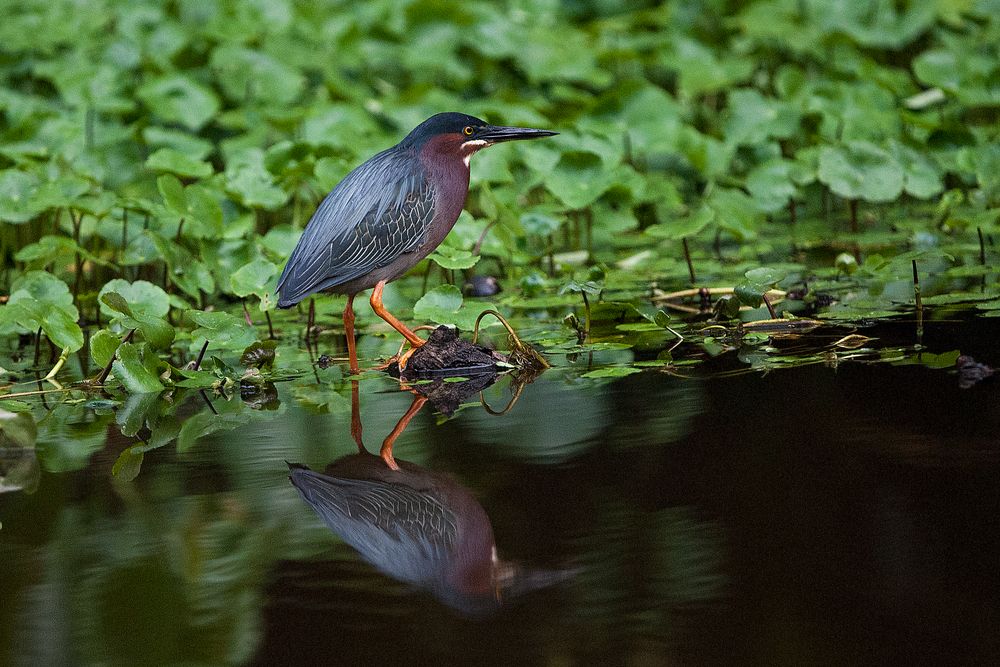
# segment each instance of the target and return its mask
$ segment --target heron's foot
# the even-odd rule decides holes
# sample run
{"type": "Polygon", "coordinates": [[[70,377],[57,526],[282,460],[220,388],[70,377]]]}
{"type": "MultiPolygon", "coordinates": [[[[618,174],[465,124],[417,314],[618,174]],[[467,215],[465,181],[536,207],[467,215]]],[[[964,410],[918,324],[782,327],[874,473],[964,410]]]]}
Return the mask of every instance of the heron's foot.
{"type": "Polygon", "coordinates": [[[386,464],[391,470],[397,471],[401,470],[399,466],[396,462],[392,453],[391,446],[387,449],[383,448],[380,452],[380,456],[386,464]]]}
{"type": "Polygon", "coordinates": [[[419,345],[411,345],[411,347],[400,355],[397,355],[397,361],[400,373],[404,371],[410,358],[416,350],[423,346],[426,342],[423,342],[419,345]]]}

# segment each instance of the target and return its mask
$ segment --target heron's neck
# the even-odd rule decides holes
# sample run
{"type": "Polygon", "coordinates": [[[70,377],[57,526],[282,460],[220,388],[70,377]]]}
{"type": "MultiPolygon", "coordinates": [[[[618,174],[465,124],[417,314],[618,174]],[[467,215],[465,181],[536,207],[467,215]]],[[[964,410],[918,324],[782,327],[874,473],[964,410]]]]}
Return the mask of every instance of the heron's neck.
{"type": "Polygon", "coordinates": [[[441,242],[457,220],[464,206],[468,192],[470,172],[468,161],[463,155],[460,149],[461,143],[460,135],[455,135],[455,139],[451,139],[449,135],[441,135],[428,141],[418,155],[429,181],[436,191],[435,204],[435,223],[429,240],[435,245],[441,242]]]}

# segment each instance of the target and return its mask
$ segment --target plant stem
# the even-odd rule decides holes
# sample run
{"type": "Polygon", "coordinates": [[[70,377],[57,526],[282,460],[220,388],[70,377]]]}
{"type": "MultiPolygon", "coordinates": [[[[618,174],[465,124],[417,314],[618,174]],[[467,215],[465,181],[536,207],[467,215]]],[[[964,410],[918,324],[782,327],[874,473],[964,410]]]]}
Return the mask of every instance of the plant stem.
{"type": "Polygon", "coordinates": [[[690,281],[692,286],[697,283],[696,276],[689,248],[689,245],[686,237],[682,237],[683,250],[689,273],[690,281]]]}
{"type": "Polygon", "coordinates": [[[43,379],[44,380],[52,380],[56,376],[63,366],[68,358],[70,352],[70,348],[63,348],[58,359],[53,367],[43,379]]]}
{"type": "Polygon", "coordinates": [[[848,203],[850,219],[850,231],[854,234],[858,233],[857,208],[857,199],[850,199],[848,203]]]}
{"type": "Polygon", "coordinates": [[[766,294],[762,294],[761,297],[763,303],[766,307],[769,313],[771,319],[778,319],[776,312],[773,306],[768,298],[766,294]]]}
{"type": "Polygon", "coordinates": [[[585,322],[583,334],[583,340],[586,341],[589,336],[589,334],[591,323],[591,310],[587,294],[584,290],[581,294],[583,298],[585,309],[585,322]]]}
{"type": "Polygon", "coordinates": [[[40,341],[42,332],[42,328],[40,326],[36,333],[35,338],[35,342],[34,357],[33,366],[36,367],[38,366],[40,358],[40,341]]]}
{"type": "MultiPolygon", "coordinates": [[[[82,279],[82,257],[78,249],[75,254],[75,276],[73,292],[74,303],[79,307],[78,296],[82,279]]],[[[75,216],[71,208],[69,211],[73,229],[73,239],[78,248],[80,243],[80,228],[82,220],[82,213],[75,216]]]]}
{"type": "Polygon", "coordinates": [[[273,329],[272,321],[268,310],[264,312],[268,328],[269,335],[269,339],[274,339],[275,337],[273,329]]]}
{"type": "Polygon", "coordinates": [[[473,255],[480,255],[482,245],[486,237],[491,228],[496,224],[497,220],[495,219],[486,225],[474,246],[472,251],[473,255]]]}
{"type": "Polygon", "coordinates": [[[917,264],[916,260],[912,260],[912,266],[913,282],[917,319],[917,335],[918,345],[921,344],[923,332],[923,309],[917,264]]]}
{"type": "Polygon", "coordinates": [[[199,353],[194,365],[194,370],[199,370],[201,364],[208,347],[209,343],[208,339],[206,339],[199,353]]]}

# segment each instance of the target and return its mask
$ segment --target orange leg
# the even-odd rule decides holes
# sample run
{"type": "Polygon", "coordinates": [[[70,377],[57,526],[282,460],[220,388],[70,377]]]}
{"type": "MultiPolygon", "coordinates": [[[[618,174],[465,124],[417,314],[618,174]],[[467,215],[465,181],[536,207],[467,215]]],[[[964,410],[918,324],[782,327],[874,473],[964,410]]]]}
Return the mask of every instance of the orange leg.
{"type": "Polygon", "coordinates": [[[399,467],[394,458],[392,452],[394,442],[406,428],[413,417],[417,414],[428,399],[424,395],[415,394],[414,399],[406,413],[401,417],[392,431],[384,441],[379,454],[391,470],[399,470],[399,467]]]}
{"type": "Polygon", "coordinates": [[[408,340],[408,342],[415,348],[423,345],[425,341],[417,336],[417,335],[398,319],[386,310],[382,302],[382,293],[386,283],[385,281],[380,281],[375,287],[369,301],[374,312],[408,340]]]}
{"type": "Polygon", "coordinates": [[[352,437],[356,443],[359,452],[366,452],[362,440],[362,424],[360,416],[359,382],[356,380],[351,381],[352,389],[352,408],[351,431],[352,437]]]}
{"type": "Polygon", "coordinates": [[[352,294],[347,296],[347,303],[343,312],[343,321],[345,329],[346,341],[348,350],[350,370],[352,374],[356,374],[360,372],[356,349],[355,331],[354,329],[355,317],[353,309],[353,300],[355,295],[352,294]]]}

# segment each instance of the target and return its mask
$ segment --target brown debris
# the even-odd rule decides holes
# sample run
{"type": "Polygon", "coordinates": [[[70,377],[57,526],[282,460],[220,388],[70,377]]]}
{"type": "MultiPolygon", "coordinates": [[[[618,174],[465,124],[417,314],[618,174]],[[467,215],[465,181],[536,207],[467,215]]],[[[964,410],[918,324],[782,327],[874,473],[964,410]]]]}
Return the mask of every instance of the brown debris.
{"type": "MultiPolygon", "coordinates": [[[[464,341],[460,338],[456,329],[440,325],[432,333],[425,344],[413,352],[400,376],[405,379],[414,379],[432,377],[472,375],[494,372],[498,362],[507,362],[506,356],[494,350],[464,341]]],[[[397,374],[399,367],[394,367],[397,374]]]]}

